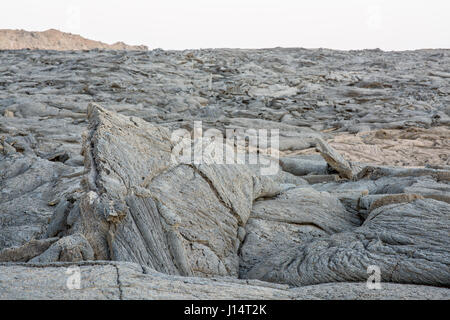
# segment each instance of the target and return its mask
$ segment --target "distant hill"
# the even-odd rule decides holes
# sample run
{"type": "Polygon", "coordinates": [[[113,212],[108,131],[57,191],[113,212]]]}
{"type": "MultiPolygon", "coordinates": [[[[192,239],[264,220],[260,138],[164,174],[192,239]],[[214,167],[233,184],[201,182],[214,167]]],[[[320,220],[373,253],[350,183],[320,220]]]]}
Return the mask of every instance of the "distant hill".
{"type": "Polygon", "coordinates": [[[0,29],[0,50],[30,49],[47,50],[82,50],[99,49],[122,50],[148,50],[148,47],[143,45],[137,46],[128,45],[122,42],[118,42],[111,45],[98,41],[90,40],[74,34],[62,32],[58,30],[52,29],[41,32],[32,32],[21,30],[0,29]]]}

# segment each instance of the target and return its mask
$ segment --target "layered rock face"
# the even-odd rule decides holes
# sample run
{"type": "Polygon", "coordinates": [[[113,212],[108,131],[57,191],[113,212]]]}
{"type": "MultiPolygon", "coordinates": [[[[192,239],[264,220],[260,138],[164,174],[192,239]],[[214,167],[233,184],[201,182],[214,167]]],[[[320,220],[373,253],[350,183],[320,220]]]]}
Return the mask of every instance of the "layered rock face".
{"type": "MultiPolygon", "coordinates": [[[[143,298],[330,299],[448,299],[450,280],[450,173],[448,159],[448,79],[445,72],[432,69],[449,65],[447,50],[394,53],[288,49],[129,53],[111,52],[64,53],[49,52],[0,52],[4,66],[1,70],[0,119],[0,298],[67,298],[130,299],[143,298]],[[247,136],[249,144],[240,151],[250,152],[251,135],[261,129],[279,130],[278,152],[267,152],[259,145],[256,151],[266,162],[251,163],[183,162],[176,157],[178,142],[172,135],[179,128],[191,133],[200,119],[204,128],[234,138],[247,136]],[[367,160],[340,142],[350,138],[367,147],[381,139],[388,146],[390,156],[406,157],[400,147],[406,139],[417,148],[414,154],[432,152],[435,157],[416,156],[407,163],[391,163],[390,159],[367,160]],[[68,268],[78,267],[82,279],[80,289],[67,288],[68,268]],[[372,289],[369,283],[374,269],[382,289],[372,289]],[[414,73],[419,64],[430,66],[426,74],[414,73]]],[[[202,147],[209,148],[216,140],[202,139],[202,147]]]]}

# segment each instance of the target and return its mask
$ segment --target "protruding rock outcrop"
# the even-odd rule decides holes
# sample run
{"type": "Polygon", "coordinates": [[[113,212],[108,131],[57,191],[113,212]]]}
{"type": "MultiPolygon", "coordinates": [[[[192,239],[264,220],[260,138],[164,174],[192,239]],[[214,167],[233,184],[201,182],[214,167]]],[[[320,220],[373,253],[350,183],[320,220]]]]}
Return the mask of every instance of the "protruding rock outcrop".
{"type": "MultiPolygon", "coordinates": [[[[367,277],[367,268],[374,265],[380,269],[382,282],[444,286],[449,284],[450,253],[449,248],[450,205],[442,200],[426,199],[419,194],[399,193],[399,183],[393,193],[383,186],[383,180],[399,177],[416,179],[416,183],[408,183],[405,192],[422,181],[435,179],[435,183],[446,183],[447,171],[439,169],[406,169],[360,165],[359,174],[349,174],[352,166],[322,140],[319,147],[329,165],[348,179],[334,182],[336,186],[345,185],[345,191],[328,187],[326,183],[308,183],[301,179],[296,182],[281,170],[273,176],[262,176],[254,167],[244,164],[194,164],[173,162],[172,153],[174,146],[169,130],[134,117],[124,117],[94,104],[88,106],[89,127],[82,142],[85,168],[81,181],[82,192],[59,202],[39,241],[33,240],[19,248],[2,250],[2,256],[14,261],[44,262],[106,260],[134,262],[166,274],[203,277],[224,276],[251,278],[297,286],[335,282],[364,281],[367,277]],[[63,237],[55,243],[54,236],[63,237]]],[[[427,184],[423,182],[421,191],[428,197],[427,184]]],[[[305,165],[306,171],[310,163],[298,162],[297,166],[305,165]]]]}

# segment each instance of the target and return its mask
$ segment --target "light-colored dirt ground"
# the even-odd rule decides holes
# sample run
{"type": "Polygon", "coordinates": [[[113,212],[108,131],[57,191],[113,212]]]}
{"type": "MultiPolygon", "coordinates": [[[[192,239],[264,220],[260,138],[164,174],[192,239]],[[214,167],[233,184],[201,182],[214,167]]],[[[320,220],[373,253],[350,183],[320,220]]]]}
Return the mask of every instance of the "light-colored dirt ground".
{"type": "MultiPolygon", "coordinates": [[[[411,127],[411,128],[399,130],[380,130],[350,134],[346,133],[336,135],[333,139],[328,141],[330,145],[340,153],[348,160],[383,165],[410,166],[441,165],[450,165],[450,128],[446,127],[435,127],[427,129],[411,127]]],[[[309,154],[316,153],[315,148],[308,149],[296,152],[295,154],[309,154]]],[[[290,156],[295,155],[291,152],[290,156]]]]}

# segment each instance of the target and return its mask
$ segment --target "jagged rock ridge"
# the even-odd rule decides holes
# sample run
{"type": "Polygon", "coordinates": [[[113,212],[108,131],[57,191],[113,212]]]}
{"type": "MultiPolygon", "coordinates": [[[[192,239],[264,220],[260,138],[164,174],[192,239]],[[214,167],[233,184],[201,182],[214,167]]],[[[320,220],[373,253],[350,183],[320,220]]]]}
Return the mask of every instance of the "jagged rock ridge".
{"type": "Polygon", "coordinates": [[[0,31],[0,50],[19,50],[23,49],[46,50],[88,50],[97,49],[120,50],[149,50],[146,46],[141,45],[137,46],[128,45],[122,42],[118,42],[110,45],[99,41],[90,40],[74,34],[62,32],[55,29],[50,29],[42,32],[4,29],[0,31]]]}

